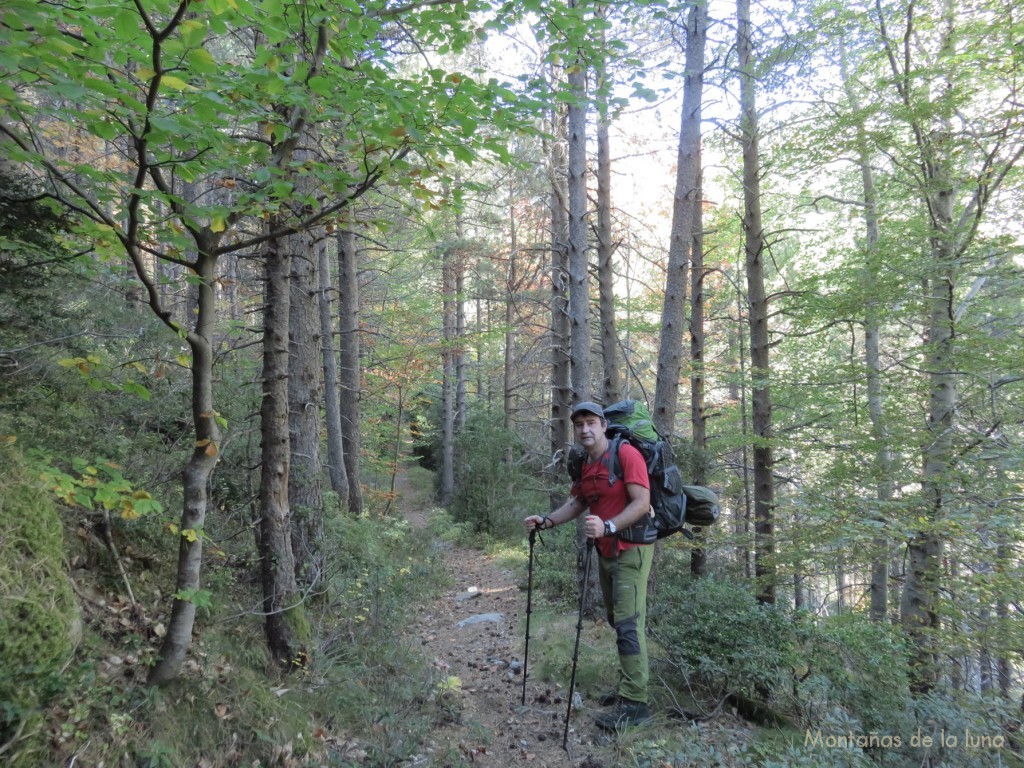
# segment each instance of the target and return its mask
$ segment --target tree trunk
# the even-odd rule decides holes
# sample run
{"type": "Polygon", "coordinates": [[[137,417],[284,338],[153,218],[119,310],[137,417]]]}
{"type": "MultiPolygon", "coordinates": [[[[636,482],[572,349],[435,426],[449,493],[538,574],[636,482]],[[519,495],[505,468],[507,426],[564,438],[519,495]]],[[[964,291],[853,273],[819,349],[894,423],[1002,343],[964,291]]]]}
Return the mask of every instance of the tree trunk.
{"type": "Polygon", "coordinates": [[[749,415],[747,406],[745,325],[743,308],[744,298],[737,274],[734,284],[736,295],[736,320],[730,318],[728,340],[730,368],[735,373],[729,387],[729,396],[731,401],[738,404],[742,439],[737,458],[742,490],[742,506],[736,515],[734,529],[738,562],[742,564],[744,576],[750,580],[753,576],[751,557],[750,532],[753,505],[750,480],[749,415]]]}
{"type": "Polygon", "coordinates": [[[344,456],[344,442],[342,424],[337,350],[333,341],[335,337],[331,308],[331,278],[327,242],[322,240],[317,246],[319,285],[318,302],[323,364],[324,394],[328,457],[328,473],[332,491],[338,496],[338,509],[346,509],[348,504],[349,485],[344,456]]]}
{"type": "Polygon", "coordinates": [[[442,314],[443,334],[442,359],[443,376],[442,381],[442,420],[441,429],[442,435],[440,481],[440,502],[443,507],[450,504],[454,494],[454,444],[456,373],[455,355],[456,333],[455,258],[454,247],[449,243],[443,248],[442,259],[441,289],[443,304],[442,314]]]}
{"type": "Polygon", "coordinates": [[[752,389],[751,410],[753,437],[755,537],[755,575],[760,603],[775,603],[774,527],[773,516],[774,490],[772,448],[772,407],[770,387],[768,304],[766,296],[764,270],[765,244],[761,212],[759,136],[758,119],[756,108],[753,47],[750,16],[750,0],[737,0],[739,74],[741,111],[740,128],[742,139],[743,161],[744,211],[742,223],[744,233],[749,314],[752,389]]]}
{"type": "MultiPolygon", "coordinates": [[[[878,284],[877,245],[879,238],[879,221],[877,199],[866,127],[862,117],[859,93],[848,71],[847,54],[844,39],[840,37],[840,71],[851,109],[858,116],[856,126],[856,144],[860,169],[865,216],[864,291],[865,300],[864,331],[867,400],[873,438],[876,446],[875,453],[876,493],[881,506],[877,518],[884,526],[887,522],[884,511],[893,498],[892,459],[887,425],[884,416],[884,402],[882,386],[882,369],[879,345],[881,329],[878,309],[875,305],[878,284]]],[[[872,621],[883,622],[888,618],[888,601],[890,544],[887,535],[881,534],[873,541],[869,615],[872,621]]]]}
{"type": "MultiPolygon", "coordinates": [[[[518,246],[515,212],[515,201],[511,180],[509,186],[509,252],[506,277],[506,293],[504,305],[505,339],[503,375],[503,427],[509,431],[512,426],[514,368],[515,362],[514,347],[516,326],[514,313],[516,285],[518,281],[517,270],[518,246]]],[[[513,449],[509,445],[509,453],[513,449]]],[[[511,454],[506,457],[511,460],[511,454]]]]}
{"type": "Polygon", "coordinates": [[[358,516],[362,514],[362,496],[360,482],[360,451],[361,447],[360,418],[361,371],[360,366],[360,305],[357,254],[354,231],[347,225],[340,230],[338,237],[338,316],[340,413],[345,466],[348,483],[348,508],[351,515],[358,516]]]}
{"type": "Polygon", "coordinates": [[[466,336],[465,290],[466,250],[464,242],[463,213],[457,209],[455,217],[455,231],[457,246],[455,257],[455,283],[454,287],[455,299],[455,406],[454,431],[456,435],[461,434],[465,429],[468,414],[466,348],[464,344],[466,336]]]}
{"type": "Polygon", "coordinates": [[[306,587],[317,590],[323,575],[323,553],[324,519],[321,457],[322,341],[318,301],[319,285],[317,249],[323,247],[316,235],[320,231],[314,228],[283,238],[281,247],[289,250],[288,259],[290,264],[288,330],[289,344],[288,367],[288,417],[291,455],[289,467],[288,500],[291,515],[292,547],[297,579],[306,587]]]}
{"type": "Polygon", "coordinates": [[[290,450],[288,402],[288,385],[289,355],[288,330],[290,310],[290,254],[279,242],[271,241],[266,257],[265,274],[263,393],[260,413],[262,442],[260,501],[261,517],[259,541],[266,637],[273,660],[286,668],[299,659],[305,624],[304,609],[299,602],[292,545],[289,500],[290,450]]]}
{"type": "MultiPolygon", "coordinates": [[[[937,631],[941,626],[938,605],[942,583],[941,571],[943,544],[939,531],[949,495],[948,484],[953,462],[953,417],[957,399],[957,388],[953,357],[953,349],[956,273],[948,237],[937,231],[933,236],[931,260],[934,275],[928,282],[927,304],[929,308],[927,365],[929,385],[929,400],[927,424],[928,437],[923,450],[923,496],[926,520],[912,535],[908,545],[907,572],[901,606],[902,623],[913,641],[915,651],[912,666],[915,692],[926,692],[934,689],[939,679],[937,631]]],[[[930,200],[936,215],[951,225],[952,194],[938,193],[930,200]]]]}
{"type": "Polygon", "coordinates": [[[674,435],[679,386],[687,296],[688,268],[697,212],[700,206],[699,176],[700,172],[701,101],[702,97],[704,46],[706,35],[706,7],[698,3],[692,6],[688,16],[685,61],[686,74],[677,157],[677,169],[662,316],[662,329],[659,346],[655,399],[652,417],[659,433],[668,438],[674,435]]]}
{"type": "MultiPolygon", "coordinates": [[[[599,117],[596,130],[597,140],[597,225],[596,229],[599,295],[600,333],[603,367],[603,401],[606,405],[619,401],[622,397],[622,386],[616,329],[615,312],[613,256],[615,249],[612,242],[611,166],[609,134],[609,112],[606,92],[599,95],[599,117]]],[[[598,74],[598,80],[605,80],[603,69],[598,74]]]]}
{"type": "MultiPolygon", "coordinates": [[[[221,435],[217,424],[213,398],[213,352],[211,342],[216,311],[214,284],[216,257],[209,255],[213,244],[200,241],[196,266],[198,285],[198,302],[194,329],[185,336],[192,355],[191,405],[196,446],[184,471],[183,509],[179,525],[180,536],[174,600],[164,639],[157,660],[148,677],[148,684],[161,684],[175,677],[191,645],[200,581],[203,547],[203,533],[208,503],[207,488],[219,456],[221,435]]],[[[158,308],[159,302],[154,295],[154,308],[158,308]]],[[[141,263],[134,256],[132,262],[141,263]]]]}
{"type": "Polygon", "coordinates": [[[563,503],[565,495],[565,455],[570,445],[571,435],[569,417],[572,400],[569,307],[568,294],[569,276],[568,225],[568,193],[565,176],[566,154],[562,137],[566,135],[565,114],[556,108],[552,120],[552,132],[555,137],[549,144],[547,151],[551,189],[551,291],[550,304],[551,326],[551,405],[550,434],[551,462],[550,503],[552,511],[563,503]]]}
{"type": "MultiPolygon", "coordinates": [[[[592,399],[592,386],[590,368],[590,303],[587,222],[586,157],[586,63],[580,55],[569,69],[567,78],[571,96],[568,106],[568,195],[569,215],[568,219],[569,241],[569,296],[571,379],[574,402],[592,399]]],[[[577,0],[569,0],[570,9],[577,7],[577,0]]]]}
{"type": "MultiPolygon", "coordinates": [[[[691,7],[687,17],[686,34],[684,95],[682,111],[679,156],[686,156],[687,166],[695,166],[692,195],[694,199],[689,247],[690,273],[690,354],[692,370],[691,377],[691,436],[693,448],[692,483],[699,485],[707,484],[704,357],[705,339],[704,277],[701,136],[704,61],[708,22],[707,9],[704,3],[696,2],[691,7]]],[[[695,532],[695,545],[691,551],[690,572],[695,577],[706,575],[707,557],[703,544],[706,532],[698,527],[695,532]]],[[[677,176],[677,193],[686,188],[677,176]]]]}

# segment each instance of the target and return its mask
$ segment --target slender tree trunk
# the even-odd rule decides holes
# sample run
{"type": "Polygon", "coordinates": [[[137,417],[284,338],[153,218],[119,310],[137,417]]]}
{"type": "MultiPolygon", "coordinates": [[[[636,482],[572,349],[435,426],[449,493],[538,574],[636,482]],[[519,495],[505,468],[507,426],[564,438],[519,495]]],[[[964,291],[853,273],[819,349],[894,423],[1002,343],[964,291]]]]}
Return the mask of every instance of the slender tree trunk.
{"type": "Polygon", "coordinates": [[[362,495],[360,483],[360,451],[361,447],[360,420],[361,371],[360,364],[360,305],[357,254],[354,232],[349,225],[340,230],[338,237],[338,314],[340,413],[344,451],[343,455],[348,483],[348,510],[354,516],[362,515],[362,495]]]}
{"type": "Polygon", "coordinates": [[[550,420],[551,474],[551,509],[556,509],[564,500],[564,457],[570,445],[571,433],[569,422],[572,392],[570,372],[571,365],[569,309],[568,192],[565,177],[566,158],[563,137],[566,133],[565,114],[556,108],[552,122],[554,138],[549,144],[547,152],[551,187],[551,291],[550,304],[551,326],[551,416],[550,420]]]}
{"type": "MultiPolygon", "coordinates": [[[[955,305],[956,272],[947,236],[935,233],[932,244],[933,277],[928,282],[929,319],[927,365],[929,385],[929,401],[927,425],[928,438],[923,451],[924,473],[923,490],[926,522],[913,534],[908,545],[907,572],[901,606],[902,623],[913,640],[916,651],[913,666],[915,692],[927,692],[934,688],[939,679],[939,648],[936,633],[941,626],[938,604],[942,582],[942,565],[943,544],[939,530],[947,503],[949,475],[953,460],[952,426],[957,397],[957,387],[953,356],[953,312],[955,305]]],[[[952,202],[952,195],[939,194],[931,202],[938,206],[937,215],[952,223],[951,210],[943,204],[952,202]]]]}
{"type": "Polygon", "coordinates": [[[304,610],[298,598],[291,534],[291,518],[289,505],[290,445],[288,414],[288,382],[289,360],[288,330],[290,310],[290,252],[272,240],[266,257],[264,318],[263,393],[260,413],[262,442],[260,501],[261,519],[259,540],[266,638],[273,659],[286,668],[300,658],[300,649],[305,633],[304,610]]]}
{"type": "Polygon", "coordinates": [[[320,230],[313,229],[282,238],[281,247],[289,250],[290,277],[288,283],[290,294],[288,318],[288,419],[291,457],[289,466],[288,501],[291,515],[292,547],[297,579],[307,587],[318,590],[323,574],[324,511],[323,507],[321,446],[322,354],[323,343],[318,302],[319,285],[317,248],[323,247],[317,236],[320,230]]]}
{"type": "MultiPolygon", "coordinates": [[[[691,430],[694,459],[692,463],[692,482],[697,485],[706,485],[708,481],[707,472],[707,440],[705,406],[704,352],[705,348],[703,279],[705,274],[704,267],[701,207],[695,211],[694,239],[691,254],[691,303],[690,318],[692,375],[691,380],[691,430]]],[[[706,530],[698,527],[694,532],[694,545],[691,550],[690,573],[696,578],[707,574],[707,554],[705,548],[706,530]]]]}
{"type": "Polygon", "coordinates": [[[455,218],[455,229],[457,248],[455,255],[455,283],[454,287],[455,299],[455,406],[454,429],[456,435],[461,434],[465,429],[468,414],[466,349],[465,345],[466,333],[465,290],[466,252],[464,238],[463,213],[457,210],[455,218]]]}
{"type": "MultiPolygon", "coordinates": [[[[239,287],[241,283],[241,276],[240,272],[239,259],[237,255],[231,255],[227,260],[227,278],[228,288],[227,293],[229,309],[229,317],[232,323],[239,323],[242,319],[242,309],[240,299],[240,292],[239,287]]],[[[157,260],[157,264],[163,263],[157,260]]]]}
{"type": "MultiPolygon", "coordinates": [[[[580,55],[569,69],[567,78],[572,98],[568,106],[568,167],[569,295],[571,378],[574,403],[592,398],[590,364],[591,344],[589,320],[590,316],[589,264],[588,259],[586,165],[586,63],[580,55]]],[[[577,0],[569,0],[570,8],[577,8],[577,0]]]]}
{"type": "Polygon", "coordinates": [[[344,456],[344,441],[342,429],[341,404],[337,351],[333,342],[335,336],[331,308],[331,278],[327,243],[323,240],[317,246],[319,284],[318,301],[322,348],[325,413],[326,418],[329,477],[332,491],[337,495],[339,509],[346,509],[348,504],[349,486],[344,456]]]}
{"type": "Polygon", "coordinates": [[[747,375],[744,310],[744,297],[739,283],[735,281],[736,301],[736,318],[734,323],[730,317],[729,347],[731,362],[730,368],[735,374],[730,384],[730,400],[738,405],[740,417],[742,442],[738,454],[739,473],[742,490],[742,507],[735,517],[735,538],[737,542],[736,551],[738,562],[742,564],[744,576],[750,580],[753,576],[751,557],[750,532],[753,506],[750,477],[749,438],[749,414],[747,404],[747,375]]]}
{"type": "Polygon", "coordinates": [[[685,60],[686,73],[677,156],[677,168],[663,307],[654,408],[652,415],[656,429],[669,439],[674,435],[682,356],[687,296],[688,271],[694,228],[700,204],[700,150],[704,48],[706,37],[706,7],[701,3],[694,3],[688,15],[685,60]]]}
{"type": "MultiPolygon", "coordinates": [[[[1004,699],[1009,700],[1014,676],[1013,671],[1013,664],[1005,650],[1000,653],[996,663],[996,673],[999,692],[1004,699]]],[[[1007,563],[1011,562],[1010,558],[1013,549],[1009,544],[1004,531],[1000,531],[997,535],[998,541],[996,552],[997,571],[1003,571],[1007,563]]],[[[1009,621],[1010,613],[1009,596],[1004,594],[996,594],[996,615],[997,623],[1001,626],[1006,626],[1009,621]]]]}
{"type": "Polygon", "coordinates": [[[443,334],[442,363],[443,370],[442,387],[442,435],[440,481],[440,501],[443,507],[450,504],[454,494],[454,446],[456,370],[455,357],[456,332],[455,289],[455,255],[453,246],[449,243],[444,249],[442,255],[442,281],[441,289],[443,304],[442,316],[443,334]]]}
{"type": "MultiPolygon", "coordinates": [[[[191,457],[184,470],[183,509],[179,525],[180,536],[174,600],[164,639],[157,660],[148,677],[148,684],[164,683],[175,677],[191,645],[196,609],[195,595],[199,592],[204,541],[203,534],[208,503],[207,489],[219,456],[221,435],[217,424],[213,398],[213,352],[211,342],[216,312],[214,285],[216,258],[210,255],[213,242],[199,242],[196,266],[198,281],[198,302],[194,328],[186,337],[192,356],[191,404],[195,444],[191,457]]],[[[160,299],[154,294],[150,296],[155,311],[161,311],[160,299]]],[[[132,260],[137,264],[142,263],[137,254],[132,260]]]]}
{"type": "MultiPolygon", "coordinates": [[[[873,438],[875,442],[875,460],[876,492],[882,510],[886,509],[894,494],[894,482],[892,478],[892,461],[887,424],[885,420],[881,362],[879,345],[881,332],[880,313],[875,304],[876,286],[878,282],[877,245],[879,238],[879,221],[877,199],[866,127],[863,120],[858,118],[856,126],[856,144],[860,168],[865,217],[864,294],[866,301],[864,317],[864,336],[867,400],[873,438]]],[[[876,537],[873,543],[869,614],[872,621],[881,622],[887,619],[888,603],[890,544],[887,536],[883,534],[876,537]]],[[[840,71],[851,109],[856,116],[861,114],[860,98],[855,85],[849,74],[845,41],[840,39],[840,71]]],[[[878,519],[884,526],[887,522],[885,513],[880,511],[878,519]]]]}
{"type": "MultiPolygon", "coordinates": [[[[688,168],[694,166],[692,218],[690,240],[688,249],[690,266],[690,355],[692,368],[691,379],[691,431],[694,456],[692,482],[704,486],[707,482],[704,356],[705,338],[704,278],[701,132],[704,62],[708,20],[706,4],[696,1],[689,10],[686,27],[685,75],[679,155],[685,156],[688,168]]],[[[707,558],[704,546],[705,530],[698,528],[695,533],[695,545],[691,552],[690,573],[697,578],[706,574],[707,558]]],[[[680,191],[680,180],[677,175],[677,196],[680,191]]]]}
{"type": "Polygon", "coordinates": [[[488,403],[490,398],[489,386],[485,386],[484,369],[484,333],[483,301],[478,288],[475,294],[475,310],[476,350],[476,390],[478,402],[488,403]]]}
{"type": "Polygon", "coordinates": [[[772,448],[772,406],[770,384],[768,309],[764,272],[765,243],[761,211],[759,136],[753,68],[754,62],[750,15],[750,0],[737,0],[738,31],[737,44],[739,58],[741,115],[740,125],[743,147],[744,229],[751,352],[753,453],[754,466],[755,556],[755,577],[758,583],[758,600],[765,603],[775,603],[774,527],[773,516],[774,490],[772,448]]]}
{"type": "MultiPolygon", "coordinates": [[[[606,93],[599,96],[599,119],[596,127],[598,168],[597,173],[597,249],[601,346],[603,365],[603,401],[606,405],[619,401],[622,397],[622,385],[615,316],[614,278],[613,259],[615,249],[612,240],[611,163],[609,133],[609,113],[606,93]]],[[[603,68],[598,74],[598,80],[604,80],[603,68]]]]}
{"type": "Polygon", "coordinates": [[[506,277],[506,298],[504,304],[505,340],[503,374],[503,426],[507,431],[512,428],[513,390],[515,357],[514,350],[516,325],[515,320],[515,296],[517,281],[518,236],[515,215],[515,201],[511,180],[509,186],[509,253],[506,277]]]}

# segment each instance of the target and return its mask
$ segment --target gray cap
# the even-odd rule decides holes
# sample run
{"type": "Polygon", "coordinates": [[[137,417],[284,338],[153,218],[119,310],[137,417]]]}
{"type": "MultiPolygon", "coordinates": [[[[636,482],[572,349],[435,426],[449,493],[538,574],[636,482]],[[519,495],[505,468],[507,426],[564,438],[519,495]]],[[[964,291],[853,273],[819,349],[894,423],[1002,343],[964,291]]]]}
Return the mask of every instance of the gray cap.
{"type": "Polygon", "coordinates": [[[594,402],[588,401],[577,403],[572,410],[570,418],[573,419],[578,415],[582,413],[590,413],[604,419],[605,417],[603,407],[594,402]]]}

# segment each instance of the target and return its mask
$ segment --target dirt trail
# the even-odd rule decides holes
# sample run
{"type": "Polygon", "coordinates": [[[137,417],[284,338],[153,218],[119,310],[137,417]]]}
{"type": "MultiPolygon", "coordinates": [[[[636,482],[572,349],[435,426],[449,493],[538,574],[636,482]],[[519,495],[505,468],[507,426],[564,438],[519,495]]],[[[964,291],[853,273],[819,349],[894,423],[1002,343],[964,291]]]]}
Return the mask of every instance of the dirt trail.
{"type": "MultiPolygon", "coordinates": [[[[445,754],[451,748],[460,751],[467,764],[496,767],[524,764],[549,768],[601,768],[612,764],[599,754],[606,751],[594,741],[601,738],[592,724],[592,712],[573,711],[566,751],[562,747],[567,690],[550,691],[532,676],[528,679],[526,705],[521,705],[523,646],[521,618],[525,616],[526,597],[512,572],[481,551],[452,546],[439,546],[437,550],[453,580],[453,587],[433,605],[426,608],[412,635],[441,674],[453,679],[452,721],[438,729],[420,765],[439,768],[447,763],[437,762],[431,756],[445,754]]],[[[424,529],[428,521],[423,506],[408,498],[407,518],[414,527],[424,529]]]]}

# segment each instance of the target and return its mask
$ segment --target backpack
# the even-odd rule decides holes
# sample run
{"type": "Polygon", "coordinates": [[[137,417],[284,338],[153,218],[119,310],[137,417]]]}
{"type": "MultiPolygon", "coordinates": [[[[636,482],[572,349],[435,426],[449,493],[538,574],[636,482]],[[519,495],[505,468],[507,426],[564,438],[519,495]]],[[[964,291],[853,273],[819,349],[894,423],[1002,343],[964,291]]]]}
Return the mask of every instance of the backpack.
{"type": "MultiPolygon", "coordinates": [[[[687,486],[683,484],[680,470],[676,464],[671,444],[657,433],[646,404],[635,400],[624,400],[604,409],[607,422],[606,434],[610,442],[609,482],[613,483],[622,473],[618,452],[623,441],[629,442],[644,457],[649,479],[652,514],[618,533],[621,539],[633,543],[648,544],[679,531],[693,537],[683,526],[687,524],[705,526],[715,522],[719,514],[718,500],[714,492],[701,486],[687,486]]],[[[574,446],[569,455],[568,468],[570,477],[575,483],[581,475],[585,452],[580,446],[574,446]]]]}

